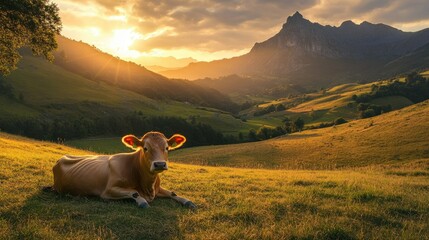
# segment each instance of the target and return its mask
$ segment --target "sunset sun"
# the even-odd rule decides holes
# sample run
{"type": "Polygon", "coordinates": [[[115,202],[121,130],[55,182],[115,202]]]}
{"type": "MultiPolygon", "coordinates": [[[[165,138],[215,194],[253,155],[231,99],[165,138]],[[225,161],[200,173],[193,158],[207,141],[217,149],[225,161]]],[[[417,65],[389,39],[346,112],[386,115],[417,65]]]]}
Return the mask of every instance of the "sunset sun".
{"type": "Polygon", "coordinates": [[[120,29],[112,30],[113,34],[111,38],[106,40],[107,43],[108,41],[108,46],[114,54],[120,57],[127,58],[136,58],[140,56],[139,52],[135,50],[132,50],[131,48],[134,42],[143,38],[144,37],[140,34],[136,32],[131,28],[129,29],[120,29]]]}

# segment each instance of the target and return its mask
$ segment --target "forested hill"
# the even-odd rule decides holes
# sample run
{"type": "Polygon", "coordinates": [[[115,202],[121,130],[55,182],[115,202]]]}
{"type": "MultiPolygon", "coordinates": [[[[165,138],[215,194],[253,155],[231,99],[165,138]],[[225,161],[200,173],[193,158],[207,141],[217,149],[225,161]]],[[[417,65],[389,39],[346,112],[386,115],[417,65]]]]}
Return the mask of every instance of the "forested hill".
{"type": "Polygon", "coordinates": [[[58,35],[57,39],[59,47],[55,53],[55,64],[69,71],[82,76],[88,79],[98,82],[105,82],[115,86],[142,94],[150,98],[157,99],[169,99],[184,102],[188,102],[234,112],[236,106],[228,97],[215,90],[206,88],[185,80],[170,79],[150,71],[143,67],[134,63],[124,61],[118,58],[103,52],[94,47],[82,42],[71,40],[58,35]]]}

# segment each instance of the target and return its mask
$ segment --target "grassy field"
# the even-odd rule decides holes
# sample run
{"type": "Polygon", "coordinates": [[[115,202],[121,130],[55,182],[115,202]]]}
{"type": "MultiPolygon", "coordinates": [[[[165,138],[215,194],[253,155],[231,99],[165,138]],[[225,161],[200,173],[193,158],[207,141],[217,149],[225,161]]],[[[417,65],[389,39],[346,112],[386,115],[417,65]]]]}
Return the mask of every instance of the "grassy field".
{"type": "Polygon", "coordinates": [[[66,145],[80,149],[82,149],[100,153],[107,154],[122,152],[126,152],[130,150],[129,148],[125,147],[122,143],[121,137],[102,137],[100,138],[90,138],[74,140],[70,140],[65,142],[66,145]]]}
{"type": "Polygon", "coordinates": [[[352,166],[358,167],[370,164],[392,163],[422,158],[429,158],[429,100],[400,110],[394,111],[372,118],[358,120],[333,127],[305,131],[288,135],[265,141],[233,145],[217,146],[209,146],[187,149],[173,154],[176,160],[180,162],[203,165],[241,167],[254,167],[290,169],[334,169],[352,166]]]}
{"type": "Polygon", "coordinates": [[[133,201],[105,201],[95,198],[76,197],[41,191],[40,187],[52,184],[51,168],[57,159],[65,153],[82,154],[90,153],[58,145],[0,133],[0,239],[210,239],[414,239],[426,239],[429,234],[429,194],[429,159],[417,159],[401,163],[372,165],[362,168],[351,168],[339,171],[239,169],[235,168],[199,166],[172,163],[169,171],[162,175],[163,185],[193,200],[199,207],[198,211],[192,212],[167,199],[156,199],[148,210],[139,209],[133,201]]]}

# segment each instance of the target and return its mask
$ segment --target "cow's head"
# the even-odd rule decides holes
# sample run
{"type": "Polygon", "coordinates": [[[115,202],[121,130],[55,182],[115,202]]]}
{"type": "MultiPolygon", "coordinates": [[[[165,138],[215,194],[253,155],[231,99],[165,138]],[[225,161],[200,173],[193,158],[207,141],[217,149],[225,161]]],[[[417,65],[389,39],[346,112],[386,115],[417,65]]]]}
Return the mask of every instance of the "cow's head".
{"type": "Polygon", "coordinates": [[[141,148],[143,153],[143,157],[141,160],[149,169],[153,173],[158,173],[168,169],[168,151],[176,149],[182,146],[186,142],[186,138],[182,135],[178,134],[174,134],[171,138],[167,139],[162,133],[156,132],[148,132],[140,139],[139,139],[133,135],[127,135],[122,138],[122,142],[128,147],[137,150],[141,148]]]}

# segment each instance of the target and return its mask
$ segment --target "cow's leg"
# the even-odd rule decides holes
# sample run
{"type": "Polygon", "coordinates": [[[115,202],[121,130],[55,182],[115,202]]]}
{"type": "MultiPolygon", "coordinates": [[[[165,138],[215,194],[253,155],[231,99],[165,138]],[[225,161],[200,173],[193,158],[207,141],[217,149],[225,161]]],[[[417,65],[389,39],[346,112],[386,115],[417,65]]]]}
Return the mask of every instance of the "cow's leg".
{"type": "Polygon", "coordinates": [[[174,192],[164,189],[161,186],[158,193],[156,196],[159,197],[168,197],[173,199],[181,204],[186,207],[194,210],[198,207],[193,203],[193,202],[188,199],[181,197],[177,196],[174,192]]]}
{"type": "Polygon", "coordinates": [[[139,194],[136,190],[117,187],[113,187],[106,191],[101,195],[102,198],[109,199],[124,199],[131,198],[135,200],[139,207],[144,208],[148,208],[149,206],[148,202],[142,197],[139,194]]]}

